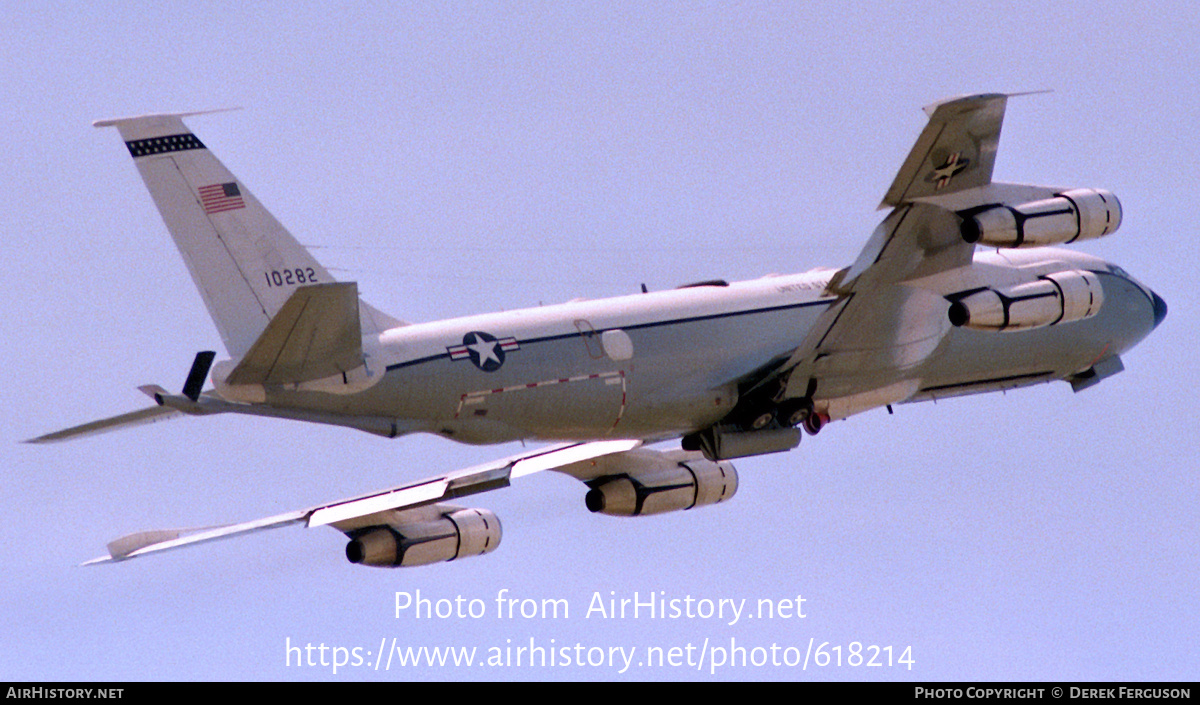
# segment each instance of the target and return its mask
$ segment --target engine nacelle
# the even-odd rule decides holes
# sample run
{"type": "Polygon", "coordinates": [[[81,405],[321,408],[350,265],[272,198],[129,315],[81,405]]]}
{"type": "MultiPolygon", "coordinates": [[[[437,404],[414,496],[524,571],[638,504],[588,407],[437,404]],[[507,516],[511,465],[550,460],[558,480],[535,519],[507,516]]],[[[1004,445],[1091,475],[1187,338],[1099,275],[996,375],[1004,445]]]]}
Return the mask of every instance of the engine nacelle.
{"type": "Polygon", "coordinates": [[[603,476],[589,483],[592,488],[586,495],[585,502],[589,510],[616,516],[640,516],[687,509],[718,503],[729,499],[736,493],[738,482],[736,470],[730,463],[709,461],[699,454],[682,451],[663,452],[644,451],[614,456],[606,470],[617,472],[603,476]]]}
{"type": "Polygon", "coordinates": [[[487,510],[470,508],[450,510],[437,519],[406,524],[369,527],[359,533],[346,546],[346,556],[351,563],[382,567],[418,566],[490,553],[499,545],[501,538],[501,525],[495,514],[487,510]]]}
{"type": "Polygon", "coordinates": [[[968,242],[1003,248],[1029,248],[1096,238],[1112,233],[1120,226],[1122,215],[1120,203],[1112,193],[1097,189],[1074,189],[1059,193],[1054,197],[1015,206],[997,205],[980,210],[974,209],[960,213],[962,238],[968,242]]]}
{"type": "Polygon", "coordinates": [[[1090,318],[1098,313],[1104,299],[1103,288],[1094,273],[1077,270],[1070,270],[1042,276],[1035,281],[1003,289],[986,288],[951,300],[949,319],[953,326],[992,331],[1017,331],[1043,327],[1090,318]]]}

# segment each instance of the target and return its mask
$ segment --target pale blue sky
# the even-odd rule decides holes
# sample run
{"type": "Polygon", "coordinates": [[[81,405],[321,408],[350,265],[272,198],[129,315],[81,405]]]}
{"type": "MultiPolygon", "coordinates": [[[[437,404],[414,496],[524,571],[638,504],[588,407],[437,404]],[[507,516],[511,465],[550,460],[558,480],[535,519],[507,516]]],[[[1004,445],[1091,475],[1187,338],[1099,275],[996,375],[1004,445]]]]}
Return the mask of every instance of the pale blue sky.
{"type": "Polygon", "coordinates": [[[1195,231],[1200,13],[1192,3],[835,3],[543,4],[193,3],[67,3],[7,8],[0,139],[10,179],[0,198],[6,247],[0,315],[6,369],[0,564],[0,676],[13,679],[646,679],[1195,680],[1199,646],[1197,476],[1195,231]],[[1125,357],[1126,372],[1077,396],[1064,384],[873,412],[837,424],[791,453],[739,461],[740,493],[726,505],[642,520],[590,516],[576,481],[549,473],[475,500],[502,517],[504,544],[490,556],[414,570],[372,570],[348,565],[335,531],[289,529],[113,566],[77,568],[114,537],[134,530],[250,519],[387,486],[506,454],[513,448],[471,448],[424,436],[388,441],[345,430],[242,418],[186,419],[50,447],[18,445],[19,439],[142,406],[138,383],[180,387],[194,353],[221,343],[116,132],[91,129],[94,118],[240,105],[242,112],[192,119],[190,126],[291,231],[378,307],[415,321],[667,287],[704,278],[740,279],[851,263],[882,215],[875,208],[926,119],[919,107],[954,94],[1054,89],[1052,94],[1010,100],[996,171],[997,180],[1112,189],[1126,208],[1120,232],[1079,248],[1116,262],[1156,290],[1171,306],[1167,322],[1125,357]],[[714,675],[686,668],[428,668],[410,672],[286,667],[285,641],[374,650],[391,638],[415,646],[559,646],[738,646],[911,645],[915,668],[725,668],[714,675]],[[631,597],[635,591],[684,598],[805,599],[805,620],[605,620],[584,617],[592,595],[631,597]],[[393,619],[395,590],[486,601],[485,619],[393,619]],[[515,597],[568,599],[569,620],[495,620],[493,598],[502,587],[515,597]]]}

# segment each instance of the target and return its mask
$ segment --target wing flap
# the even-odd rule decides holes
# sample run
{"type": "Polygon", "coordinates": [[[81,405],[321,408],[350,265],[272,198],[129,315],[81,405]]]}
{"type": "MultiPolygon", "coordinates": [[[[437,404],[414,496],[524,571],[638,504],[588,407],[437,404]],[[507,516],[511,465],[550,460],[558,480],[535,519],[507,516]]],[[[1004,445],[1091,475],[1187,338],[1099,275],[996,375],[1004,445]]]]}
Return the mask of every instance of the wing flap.
{"type": "Polygon", "coordinates": [[[418,483],[332,504],[314,510],[308,519],[308,527],[331,524],[341,528],[348,521],[388,511],[407,508],[466,496],[508,486],[511,480],[546,470],[560,469],[573,464],[602,456],[631,450],[642,444],[637,439],[570,444],[552,447],[471,467],[418,483]]]}
{"type": "Polygon", "coordinates": [[[959,219],[953,212],[941,207],[924,203],[915,203],[894,210],[876,230],[854,263],[836,285],[840,292],[860,291],[867,287],[895,283],[967,265],[972,261],[975,246],[962,240],[959,228],[959,219]]]}

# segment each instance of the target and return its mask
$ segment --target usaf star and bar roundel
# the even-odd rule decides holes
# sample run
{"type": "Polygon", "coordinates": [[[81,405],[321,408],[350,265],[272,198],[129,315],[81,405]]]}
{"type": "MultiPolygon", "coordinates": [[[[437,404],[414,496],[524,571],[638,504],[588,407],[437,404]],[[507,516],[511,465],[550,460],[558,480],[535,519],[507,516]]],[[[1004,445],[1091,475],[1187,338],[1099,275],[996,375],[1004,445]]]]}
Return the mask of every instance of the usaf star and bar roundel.
{"type": "Polygon", "coordinates": [[[486,372],[491,372],[500,368],[505,361],[506,353],[520,349],[519,343],[513,336],[499,339],[485,332],[473,331],[463,336],[463,341],[461,345],[450,346],[446,348],[451,360],[470,359],[475,366],[486,372]]]}
{"type": "MultiPolygon", "coordinates": [[[[940,190],[948,186],[953,178],[971,165],[971,160],[963,156],[962,152],[954,152],[946,156],[943,165],[933,167],[931,173],[927,175],[926,181],[935,184],[935,190],[940,190]]],[[[930,163],[936,164],[936,161],[930,163]]]]}

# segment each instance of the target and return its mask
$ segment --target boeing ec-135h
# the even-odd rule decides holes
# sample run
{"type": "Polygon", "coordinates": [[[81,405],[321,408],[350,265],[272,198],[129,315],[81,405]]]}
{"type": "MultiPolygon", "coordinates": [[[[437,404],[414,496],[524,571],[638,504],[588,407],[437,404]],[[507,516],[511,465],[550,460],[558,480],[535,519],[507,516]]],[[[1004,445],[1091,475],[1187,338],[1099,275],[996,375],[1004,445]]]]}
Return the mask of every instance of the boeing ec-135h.
{"type": "Polygon", "coordinates": [[[234,413],[337,425],[390,437],[424,431],[473,445],[535,439],[556,445],[376,493],[249,522],[204,529],[141,532],[114,540],[97,564],[290,524],[329,525],[347,534],[349,561],[376,566],[418,565],[488,553],[500,543],[500,523],[491,511],[453,506],[448,501],[499,488],[527,474],[552,469],[583,481],[589,510],[625,517],[717,504],[734,496],[739,479],[729,459],[790,450],[830,422],[887,405],[1008,389],[1061,379],[1080,391],[1122,370],[1121,356],[1141,340],[1167,315],[1164,300],[1120,268],[1095,257],[1054,246],[1110,235],[1121,224],[1121,205],[1107,190],[995,183],[991,177],[1008,96],[992,94],[951,99],[928,107],[929,121],[882,201],[891,210],[851,266],[733,283],[714,281],[682,288],[424,323],[402,323],[360,300],[354,282],[337,282],[183,123],[184,113],[99,121],[96,127],[116,126],[180,251],[222,338],[229,358],[214,363],[215,352],[199,352],[180,394],[153,385],[141,388],[156,402],[149,408],[32,439],[55,441],[176,416],[234,413]],[[682,438],[681,448],[662,450],[648,444],[682,438]]]}

